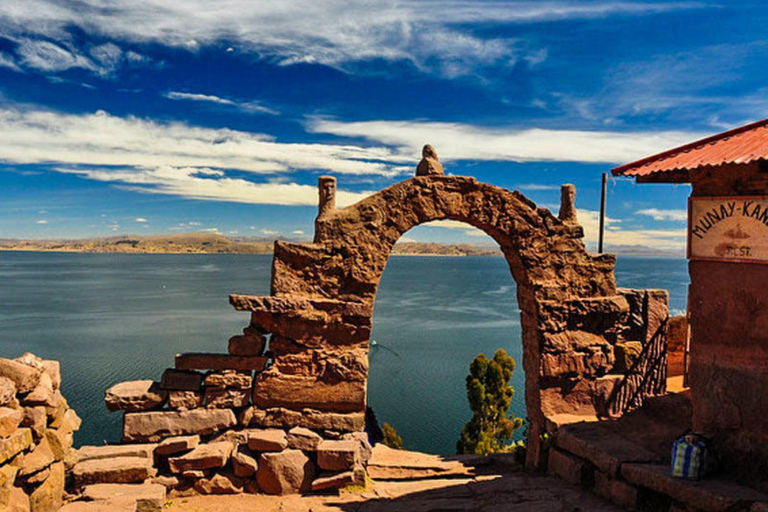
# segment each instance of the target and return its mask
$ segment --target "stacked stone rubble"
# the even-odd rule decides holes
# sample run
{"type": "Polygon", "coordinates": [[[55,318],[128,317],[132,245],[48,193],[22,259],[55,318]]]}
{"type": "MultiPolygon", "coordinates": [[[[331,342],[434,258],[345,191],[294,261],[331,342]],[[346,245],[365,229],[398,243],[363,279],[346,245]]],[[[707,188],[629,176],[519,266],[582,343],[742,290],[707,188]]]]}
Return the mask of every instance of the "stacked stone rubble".
{"type": "MultiPolygon", "coordinates": [[[[255,493],[284,494],[335,489],[349,485],[365,483],[365,465],[370,455],[370,446],[362,430],[364,415],[329,414],[314,410],[290,411],[278,408],[262,408],[256,377],[263,373],[272,354],[265,352],[267,340],[263,330],[252,325],[229,340],[229,354],[177,354],[175,368],[166,370],[158,382],[148,380],[119,383],[106,391],[105,402],[109,411],[124,411],[122,446],[85,447],[78,451],[81,460],[73,469],[73,492],[94,484],[128,484],[148,481],[162,485],[174,496],[188,493],[217,494],[255,493]]],[[[270,347],[279,345],[281,341],[272,338],[270,347]]]]}
{"type": "Polygon", "coordinates": [[[60,392],[61,376],[59,362],[41,359],[28,353],[14,360],[0,358],[0,511],[27,512],[53,512],[59,510],[63,504],[66,465],[70,464],[74,432],[78,430],[81,422],[74,410],[70,409],[60,392]]]}

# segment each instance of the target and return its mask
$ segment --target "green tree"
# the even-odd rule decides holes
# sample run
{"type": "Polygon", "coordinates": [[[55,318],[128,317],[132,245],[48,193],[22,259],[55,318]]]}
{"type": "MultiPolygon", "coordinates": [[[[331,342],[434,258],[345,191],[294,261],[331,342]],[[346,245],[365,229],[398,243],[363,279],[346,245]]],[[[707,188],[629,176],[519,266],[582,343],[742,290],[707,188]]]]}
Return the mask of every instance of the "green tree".
{"type": "Polygon", "coordinates": [[[466,379],[467,396],[473,415],[472,419],[463,426],[460,439],[457,443],[457,453],[462,454],[486,454],[511,450],[514,446],[512,441],[515,430],[523,425],[523,419],[507,416],[514,392],[513,388],[509,383],[516,366],[514,360],[502,349],[498,349],[491,361],[482,352],[470,364],[470,374],[466,379]]]}
{"type": "Polygon", "coordinates": [[[394,427],[389,424],[385,422],[382,428],[382,432],[384,437],[382,443],[387,446],[394,449],[402,449],[402,439],[400,435],[398,435],[394,427]]]}

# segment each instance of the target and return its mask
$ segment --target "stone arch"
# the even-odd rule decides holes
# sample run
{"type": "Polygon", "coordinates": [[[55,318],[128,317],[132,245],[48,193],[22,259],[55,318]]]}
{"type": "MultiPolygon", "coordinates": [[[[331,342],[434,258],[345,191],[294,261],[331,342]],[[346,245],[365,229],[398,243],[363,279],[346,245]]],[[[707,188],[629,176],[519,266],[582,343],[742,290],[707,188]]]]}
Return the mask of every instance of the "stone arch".
{"type": "Polygon", "coordinates": [[[607,414],[613,390],[602,378],[614,367],[614,346],[630,313],[626,298],[617,294],[614,273],[615,256],[588,254],[583,243],[583,229],[573,220],[572,205],[564,204],[563,221],[520,194],[467,177],[419,176],[397,183],[349,207],[335,210],[335,179],[320,178],[320,213],[315,222],[315,238],[312,244],[275,243],[270,297],[232,295],[229,300],[237,309],[251,311],[251,326],[273,334],[270,343],[274,364],[258,376],[253,396],[260,424],[298,425],[335,430],[362,430],[366,396],[369,336],[377,287],[393,247],[402,234],[420,224],[434,220],[448,219],[464,222],[484,231],[499,244],[516,282],[521,318],[527,408],[531,423],[530,465],[540,465],[539,434],[558,422],[558,417],[607,414]]]}

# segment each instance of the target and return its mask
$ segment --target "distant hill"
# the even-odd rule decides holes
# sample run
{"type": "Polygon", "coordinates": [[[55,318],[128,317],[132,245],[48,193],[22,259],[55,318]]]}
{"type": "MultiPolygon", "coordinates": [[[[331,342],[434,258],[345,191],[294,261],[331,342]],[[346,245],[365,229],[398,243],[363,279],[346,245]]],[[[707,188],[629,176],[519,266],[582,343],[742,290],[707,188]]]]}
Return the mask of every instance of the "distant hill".
{"type": "MultiPolygon", "coordinates": [[[[230,237],[214,233],[186,233],[163,235],[126,235],[85,239],[35,240],[0,239],[0,251],[76,252],[95,253],[220,253],[243,254],[269,254],[273,251],[274,238],[251,237],[230,237]]],[[[395,246],[392,254],[407,255],[437,255],[470,256],[502,255],[496,247],[465,244],[449,244],[406,242],[395,246]]]]}

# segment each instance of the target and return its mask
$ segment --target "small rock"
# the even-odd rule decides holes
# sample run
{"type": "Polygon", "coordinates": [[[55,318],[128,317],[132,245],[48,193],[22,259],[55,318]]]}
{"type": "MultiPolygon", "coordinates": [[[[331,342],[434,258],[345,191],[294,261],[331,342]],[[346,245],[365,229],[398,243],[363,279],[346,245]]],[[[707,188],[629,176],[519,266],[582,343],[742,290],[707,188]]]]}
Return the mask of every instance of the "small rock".
{"type": "Polygon", "coordinates": [[[207,375],[204,380],[205,387],[222,387],[244,389],[250,389],[252,385],[252,377],[250,373],[239,372],[232,370],[224,370],[222,371],[212,372],[207,375]]]}
{"type": "Polygon", "coordinates": [[[311,460],[300,450],[287,449],[281,452],[271,452],[262,454],[259,460],[259,469],[257,473],[257,480],[259,488],[265,493],[278,495],[293,494],[309,491],[315,475],[315,467],[311,460]]]}
{"type": "Polygon", "coordinates": [[[19,362],[3,358],[0,358],[0,377],[4,377],[10,380],[14,383],[18,393],[28,393],[35,389],[39,382],[43,372],[40,370],[19,362]]]}
{"type": "Polygon", "coordinates": [[[95,459],[77,463],[72,470],[72,475],[75,487],[101,483],[136,483],[141,482],[156,475],[157,471],[152,465],[151,460],[143,457],[118,457],[105,459],[95,459]]]}
{"type": "Polygon", "coordinates": [[[353,470],[341,473],[333,474],[321,474],[320,478],[315,479],[312,483],[312,490],[317,491],[329,489],[337,489],[351,485],[355,483],[355,478],[353,470]]]}
{"type": "Polygon", "coordinates": [[[22,356],[15,359],[15,361],[24,364],[40,371],[44,370],[43,360],[39,357],[29,352],[25,352],[22,356]]]}
{"type": "Polygon", "coordinates": [[[168,407],[175,410],[187,410],[202,407],[204,397],[202,392],[194,391],[168,391],[168,407]]]}
{"type": "Polygon", "coordinates": [[[0,376],[0,406],[5,406],[11,403],[11,401],[15,399],[16,393],[17,391],[16,386],[12,380],[6,377],[0,376]]]}
{"type": "Polygon", "coordinates": [[[124,418],[124,441],[128,442],[135,441],[156,441],[166,437],[195,434],[208,435],[218,431],[222,431],[234,426],[236,421],[233,411],[228,409],[197,409],[188,411],[169,411],[138,413],[127,413],[124,418]]]}
{"type": "Polygon", "coordinates": [[[341,436],[341,440],[356,440],[360,445],[360,450],[359,454],[361,463],[366,465],[372,456],[372,447],[368,439],[367,433],[363,432],[354,432],[352,433],[348,433],[341,436]]]}
{"type": "Polygon", "coordinates": [[[153,484],[162,485],[168,490],[176,488],[180,483],[180,479],[175,476],[159,475],[154,477],[149,481],[153,484]]]}
{"type": "Polygon", "coordinates": [[[7,438],[16,431],[23,419],[24,415],[22,410],[7,408],[9,407],[0,407],[0,438],[7,438]]]}
{"type": "Polygon", "coordinates": [[[160,386],[162,390],[171,391],[192,391],[196,392],[201,391],[203,384],[203,374],[195,371],[189,371],[170,369],[166,369],[162,375],[160,386]]]}
{"type": "Polygon", "coordinates": [[[195,481],[194,486],[195,490],[204,495],[213,494],[217,495],[228,494],[239,494],[243,492],[243,482],[238,478],[234,476],[216,473],[210,478],[205,478],[195,481]]]}
{"type": "Polygon", "coordinates": [[[49,466],[36,473],[27,476],[22,478],[26,486],[35,486],[40,484],[44,482],[51,474],[51,470],[49,466]]]}
{"type": "Polygon", "coordinates": [[[264,430],[253,430],[249,432],[248,441],[248,447],[252,450],[262,452],[272,452],[281,451],[288,447],[288,443],[285,432],[279,429],[266,429],[264,430]]]}
{"type": "Polygon", "coordinates": [[[13,458],[18,454],[31,446],[32,442],[32,437],[31,430],[26,428],[22,428],[15,431],[12,435],[5,439],[0,439],[0,465],[13,458]]]}
{"type": "Polygon", "coordinates": [[[73,433],[62,430],[49,429],[45,433],[45,437],[49,443],[54,456],[55,460],[59,461],[64,459],[71,449],[73,444],[74,437],[73,433]]]}
{"type": "Polygon", "coordinates": [[[198,470],[186,470],[181,473],[181,475],[184,479],[188,479],[193,480],[205,478],[209,475],[210,471],[198,470]]]}
{"type": "Polygon", "coordinates": [[[159,455],[170,455],[189,451],[195,448],[199,445],[200,439],[200,435],[193,435],[191,436],[179,436],[165,439],[159,444],[155,450],[155,453],[159,455]]]}
{"type": "Polygon", "coordinates": [[[45,408],[41,406],[35,407],[27,407],[23,408],[23,417],[21,423],[22,426],[30,428],[35,438],[38,439],[44,435],[47,425],[47,417],[45,408]]]}
{"type": "Polygon", "coordinates": [[[250,393],[250,388],[243,389],[229,388],[217,388],[207,387],[205,391],[205,404],[207,408],[224,409],[243,407],[249,405],[250,393]]]}
{"type": "Polygon", "coordinates": [[[23,464],[20,473],[21,476],[27,476],[39,472],[53,464],[55,458],[49,442],[45,436],[42,439],[32,451],[24,456],[23,464]]]}
{"type": "Polygon", "coordinates": [[[321,436],[313,431],[302,427],[293,427],[287,434],[288,447],[305,451],[316,451],[319,444],[322,440],[321,436]]]}
{"type": "Polygon", "coordinates": [[[61,395],[54,390],[50,375],[46,373],[42,373],[39,380],[38,384],[33,391],[21,399],[21,403],[26,406],[42,406],[56,408],[61,404],[61,395]]]}
{"type": "Polygon", "coordinates": [[[50,468],[50,474],[47,479],[32,492],[29,497],[30,503],[30,508],[32,512],[52,512],[57,511],[63,506],[63,492],[65,480],[65,473],[64,464],[60,462],[53,464],[50,468]]]}
{"type": "Polygon", "coordinates": [[[232,462],[235,476],[240,477],[250,477],[256,474],[258,470],[258,465],[256,455],[251,452],[244,446],[239,446],[232,455],[232,462]]]}
{"type": "Polygon", "coordinates": [[[2,508],[7,506],[9,502],[12,490],[19,468],[11,465],[0,466],[0,510],[5,510],[2,508]]]}
{"type": "Polygon", "coordinates": [[[317,461],[320,468],[333,471],[344,471],[352,469],[360,459],[360,447],[359,442],[352,440],[325,440],[320,443],[317,449],[317,461]]]}
{"type": "Polygon", "coordinates": [[[233,443],[223,442],[201,445],[183,456],[170,458],[168,461],[171,472],[176,473],[192,470],[199,470],[224,467],[230,459],[234,447],[233,443]]]}
{"type": "Polygon", "coordinates": [[[117,384],[108,389],[105,394],[105,402],[108,410],[113,411],[123,410],[129,412],[138,412],[150,410],[161,407],[165,402],[167,398],[167,393],[160,389],[159,383],[149,380],[142,380],[140,381],[130,381],[117,384]]]}
{"type": "Polygon", "coordinates": [[[229,354],[237,356],[262,356],[266,343],[266,339],[263,335],[257,334],[245,334],[231,337],[228,342],[228,350],[229,354]]]}
{"type": "Polygon", "coordinates": [[[43,371],[50,376],[53,386],[53,390],[59,390],[61,383],[61,373],[60,364],[58,361],[48,360],[42,360],[43,371]]]}

